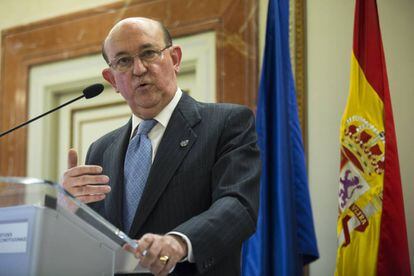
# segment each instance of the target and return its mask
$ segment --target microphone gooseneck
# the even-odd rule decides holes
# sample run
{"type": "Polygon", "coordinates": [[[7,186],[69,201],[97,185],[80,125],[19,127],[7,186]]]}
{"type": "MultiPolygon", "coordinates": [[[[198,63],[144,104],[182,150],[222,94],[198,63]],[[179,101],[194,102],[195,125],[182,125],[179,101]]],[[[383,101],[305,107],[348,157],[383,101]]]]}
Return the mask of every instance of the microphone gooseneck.
{"type": "Polygon", "coordinates": [[[89,99],[101,94],[104,89],[103,85],[99,83],[96,83],[85,88],[82,95],[63,104],[38,116],[27,121],[15,127],[4,132],[0,133],[0,137],[4,136],[28,124],[45,116],[59,109],[76,101],[84,97],[87,99],[89,99]]]}

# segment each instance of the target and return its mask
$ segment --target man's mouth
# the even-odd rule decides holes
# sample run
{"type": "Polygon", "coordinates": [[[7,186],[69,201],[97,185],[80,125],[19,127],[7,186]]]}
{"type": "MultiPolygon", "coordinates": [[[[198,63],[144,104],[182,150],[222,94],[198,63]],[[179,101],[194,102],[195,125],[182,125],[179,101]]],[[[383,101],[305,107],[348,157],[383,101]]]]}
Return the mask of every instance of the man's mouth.
{"type": "Polygon", "coordinates": [[[147,89],[145,88],[149,87],[150,84],[148,83],[143,83],[139,84],[136,88],[136,89],[140,90],[143,89],[147,89]]]}

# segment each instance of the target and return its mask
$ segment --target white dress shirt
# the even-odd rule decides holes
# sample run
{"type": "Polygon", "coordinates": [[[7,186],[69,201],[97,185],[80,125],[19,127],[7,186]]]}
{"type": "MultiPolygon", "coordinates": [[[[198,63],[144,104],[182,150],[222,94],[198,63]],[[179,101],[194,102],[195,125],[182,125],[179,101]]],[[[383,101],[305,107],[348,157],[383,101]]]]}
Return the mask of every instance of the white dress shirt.
{"type": "MultiPolygon", "coordinates": [[[[158,122],[151,130],[148,134],[152,147],[152,162],[153,162],[159,145],[173,112],[177,105],[183,93],[179,87],[177,90],[173,98],[163,110],[157,115],[153,118],[158,122]]],[[[183,261],[194,262],[194,258],[192,250],[192,245],[190,241],[187,236],[179,232],[173,231],[166,234],[176,235],[180,237],[185,241],[187,245],[188,253],[187,257],[183,261]]],[[[134,131],[143,120],[135,115],[133,113],[132,118],[132,125],[131,138],[133,137],[134,131]]]]}

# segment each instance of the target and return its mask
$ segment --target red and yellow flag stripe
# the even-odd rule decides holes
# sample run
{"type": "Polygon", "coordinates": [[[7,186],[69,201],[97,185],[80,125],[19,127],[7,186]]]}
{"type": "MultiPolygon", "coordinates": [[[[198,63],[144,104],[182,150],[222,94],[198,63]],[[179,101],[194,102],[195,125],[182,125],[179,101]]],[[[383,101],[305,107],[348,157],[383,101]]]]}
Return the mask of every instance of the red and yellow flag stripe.
{"type": "Polygon", "coordinates": [[[350,88],[347,105],[343,117],[340,131],[341,151],[340,183],[339,194],[339,212],[337,230],[338,238],[337,262],[335,275],[411,275],[410,268],[402,192],[395,133],[390,96],[376,2],[375,0],[356,0],[353,51],[351,62],[351,73],[350,88]]]}

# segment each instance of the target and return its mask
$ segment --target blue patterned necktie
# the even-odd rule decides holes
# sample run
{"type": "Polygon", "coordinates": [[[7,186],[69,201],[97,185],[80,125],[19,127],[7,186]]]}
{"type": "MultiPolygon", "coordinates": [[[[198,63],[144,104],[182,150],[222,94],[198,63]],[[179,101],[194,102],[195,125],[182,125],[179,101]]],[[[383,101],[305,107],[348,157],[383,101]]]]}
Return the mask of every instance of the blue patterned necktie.
{"type": "Polygon", "coordinates": [[[124,169],[124,184],[125,186],[123,199],[124,205],[123,212],[124,226],[125,232],[129,232],[140,200],[145,187],[145,186],[152,163],[152,148],[150,139],[148,138],[148,134],[155,125],[156,125],[157,121],[152,119],[153,120],[144,120],[139,124],[137,133],[130,141],[125,158],[124,169]]]}

